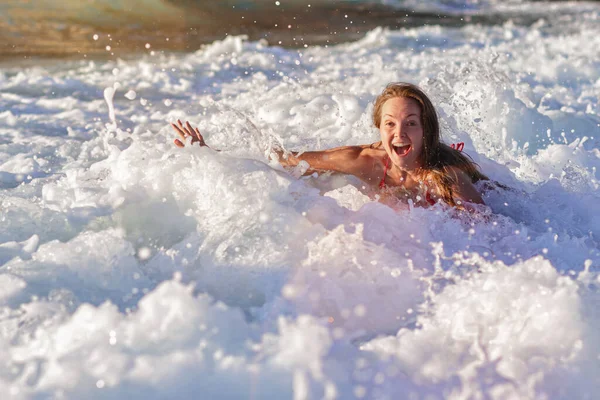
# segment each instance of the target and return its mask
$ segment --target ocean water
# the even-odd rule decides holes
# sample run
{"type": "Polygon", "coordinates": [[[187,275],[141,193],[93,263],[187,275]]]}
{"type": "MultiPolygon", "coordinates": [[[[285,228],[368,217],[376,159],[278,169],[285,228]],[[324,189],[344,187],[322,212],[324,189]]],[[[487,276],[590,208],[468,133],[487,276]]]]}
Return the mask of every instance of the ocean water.
{"type": "MultiPolygon", "coordinates": [[[[600,7],[599,3],[439,2],[428,5],[488,15],[504,13],[499,22],[370,29],[359,40],[331,45],[288,47],[231,34],[190,52],[155,51],[156,45],[125,58],[50,60],[20,67],[15,61],[0,68],[0,391],[10,399],[399,399],[593,399],[600,388],[600,56],[600,7]],[[285,171],[269,158],[272,145],[298,151],[377,141],[378,134],[369,121],[374,98],[391,80],[418,83],[431,97],[439,112],[445,142],[465,142],[465,150],[489,177],[507,186],[486,191],[486,208],[469,216],[440,205],[428,209],[380,204],[356,179],[332,174],[297,178],[297,171],[285,171]],[[175,148],[170,121],[190,120],[220,152],[198,147],[175,148]],[[515,23],[510,12],[535,21],[530,24],[515,23]]],[[[99,31],[97,42],[108,45],[108,36],[99,31]]]]}

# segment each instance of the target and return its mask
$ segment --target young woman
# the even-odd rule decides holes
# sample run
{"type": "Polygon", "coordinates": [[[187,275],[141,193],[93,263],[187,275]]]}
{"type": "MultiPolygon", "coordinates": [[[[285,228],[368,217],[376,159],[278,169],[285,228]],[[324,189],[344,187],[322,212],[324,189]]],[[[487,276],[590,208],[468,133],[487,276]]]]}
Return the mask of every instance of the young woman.
{"type": "MultiPolygon", "coordinates": [[[[456,207],[463,208],[466,203],[484,204],[482,197],[474,186],[477,181],[489,179],[478,170],[475,163],[463,153],[441,142],[439,125],[435,108],[424,92],[414,85],[406,83],[390,83],[375,100],[373,114],[373,122],[380,132],[381,141],[368,145],[346,146],[320,151],[298,153],[278,151],[280,163],[285,167],[294,167],[302,161],[308,163],[309,167],[305,174],[316,172],[331,171],[353,175],[387,194],[392,194],[399,198],[410,198],[414,204],[433,205],[439,200],[456,207]]],[[[187,136],[191,136],[192,144],[198,142],[200,146],[207,146],[198,129],[180,122],[172,125],[182,140],[175,138],[175,145],[182,147],[187,136]]]]}

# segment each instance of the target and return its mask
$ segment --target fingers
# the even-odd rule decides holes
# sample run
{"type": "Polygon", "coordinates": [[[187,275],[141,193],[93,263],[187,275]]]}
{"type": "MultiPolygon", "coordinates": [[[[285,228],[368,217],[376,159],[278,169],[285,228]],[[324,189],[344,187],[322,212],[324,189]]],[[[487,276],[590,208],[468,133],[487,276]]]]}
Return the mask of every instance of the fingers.
{"type": "Polygon", "coordinates": [[[203,138],[198,128],[195,128],[196,135],[199,139],[203,141],[203,138]]]}
{"type": "Polygon", "coordinates": [[[186,139],[190,135],[192,139],[192,144],[198,141],[201,147],[206,145],[202,136],[198,128],[193,128],[189,121],[186,121],[185,126],[181,120],[177,120],[177,124],[171,122],[171,125],[175,130],[181,139],[182,140],[176,139],[174,141],[175,145],[179,147],[184,147],[186,139]]]}
{"type": "Polygon", "coordinates": [[[189,122],[190,121],[186,121],[187,132],[190,132],[191,137],[197,140],[200,140],[200,137],[198,137],[196,132],[189,122]]]}
{"type": "MultiPolygon", "coordinates": [[[[185,134],[186,136],[189,135],[191,136],[193,134],[193,130],[188,130],[188,128],[184,126],[182,122],[179,120],[177,120],[178,123],[180,128],[185,134]]],[[[189,125],[189,122],[186,121],[188,125],[189,125]]]]}
{"type": "Polygon", "coordinates": [[[171,125],[176,131],[181,138],[185,141],[186,133],[179,127],[173,123],[171,123],[171,125]]]}
{"type": "Polygon", "coordinates": [[[198,128],[195,128],[196,135],[198,139],[200,146],[207,146],[207,144],[205,142],[203,137],[200,132],[198,128]]]}

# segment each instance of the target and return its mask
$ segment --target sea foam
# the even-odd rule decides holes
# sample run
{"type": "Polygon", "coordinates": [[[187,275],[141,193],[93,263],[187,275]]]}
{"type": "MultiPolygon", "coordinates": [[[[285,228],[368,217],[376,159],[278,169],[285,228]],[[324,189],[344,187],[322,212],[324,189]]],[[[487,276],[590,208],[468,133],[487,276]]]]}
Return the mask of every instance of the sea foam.
{"type": "Polygon", "coordinates": [[[510,23],[492,26],[426,27],[397,30],[375,29],[359,41],[334,46],[285,49],[237,36],[214,42],[193,53],[157,53],[129,60],[63,62],[21,70],[6,67],[0,75],[0,196],[2,229],[0,233],[0,390],[13,398],[312,398],[454,398],[589,398],[600,389],[599,313],[600,257],[599,146],[600,134],[598,62],[595,49],[600,48],[597,6],[570,4],[570,13],[525,27],[510,23]],[[373,99],[390,80],[418,83],[437,105],[445,143],[465,142],[465,150],[491,179],[504,184],[485,191],[486,208],[471,216],[440,205],[428,208],[383,205],[356,179],[328,174],[297,178],[269,159],[271,146],[300,151],[376,141],[379,137],[370,120],[373,99]],[[218,152],[194,146],[176,149],[170,121],[189,120],[218,152]]]}

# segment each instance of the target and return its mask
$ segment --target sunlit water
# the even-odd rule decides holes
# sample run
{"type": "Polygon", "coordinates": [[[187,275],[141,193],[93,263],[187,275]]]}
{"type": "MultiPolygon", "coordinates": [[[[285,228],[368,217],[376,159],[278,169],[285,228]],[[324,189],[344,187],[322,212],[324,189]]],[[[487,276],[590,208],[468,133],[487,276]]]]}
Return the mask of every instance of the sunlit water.
{"type": "Polygon", "coordinates": [[[501,26],[427,27],[395,31],[376,28],[356,43],[289,50],[233,36],[188,54],[148,55],[126,61],[50,63],[36,68],[0,70],[0,391],[4,398],[104,398],[395,399],[399,398],[592,399],[600,388],[600,172],[600,57],[600,8],[592,3],[567,4],[570,13],[542,19],[529,28],[506,23],[501,26]],[[445,142],[466,142],[465,150],[488,176],[509,188],[486,191],[487,210],[469,216],[443,206],[392,208],[374,200],[358,180],[332,174],[298,179],[267,158],[273,144],[298,151],[377,141],[370,119],[373,99],[389,81],[409,81],[423,87],[439,110],[445,142]],[[169,121],[188,120],[200,127],[208,143],[222,152],[195,147],[175,148],[169,121]]]}

